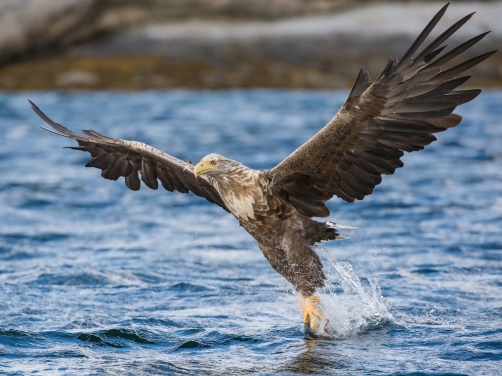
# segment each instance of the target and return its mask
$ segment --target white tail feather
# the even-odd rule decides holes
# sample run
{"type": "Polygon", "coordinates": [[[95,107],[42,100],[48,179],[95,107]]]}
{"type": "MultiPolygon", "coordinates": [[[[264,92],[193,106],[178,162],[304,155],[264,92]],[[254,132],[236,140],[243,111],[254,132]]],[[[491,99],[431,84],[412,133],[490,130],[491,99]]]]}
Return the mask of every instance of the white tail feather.
{"type": "Polygon", "coordinates": [[[357,227],[356,227],[345,225],[336,224],[332,222],[327,222],[327,223],[329,227],[334,229],[346,231],[350,231],[358,229],[357,227]]]}
{"type": "MultiPolygon", "coordinates": [[[[339,240],[343,240],[347,239],[346,237],[341,235],[337,235],[334,240],[336,241],[339,240]]],[[[328,242],[333,240],[322,240],[314,244],[319,245],[325,242],[328,242]]]]}

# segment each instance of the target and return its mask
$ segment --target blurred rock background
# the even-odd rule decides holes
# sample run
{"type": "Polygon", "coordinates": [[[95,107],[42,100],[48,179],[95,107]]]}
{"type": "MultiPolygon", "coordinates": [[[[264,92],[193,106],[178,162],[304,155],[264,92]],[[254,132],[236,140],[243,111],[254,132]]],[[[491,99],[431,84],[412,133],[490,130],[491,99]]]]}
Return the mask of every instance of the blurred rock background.
{"type": "MultiPolygon", "coordinates": [[[[436,12],[444,5],[444,1],[396,1],[378,2],[358,0],[63,0],[0,0],[0,90],[105,89],[128,90],[163,88],[204,89],[250,87],[345,89],[351,85],[360,67],[364,65],[374,77],[382,70],[390,56],[400,56],[436,12]]],[[[477,11],[476,15],[454,35],[455,45],[487,30],[493,30],[470,54],[463,54],[464,58],[502,46],[502,1],[453,1],[439,25],[436,35],[466,14],[477,11]]],[[[499,87],[502,83],[502,52],[475,68],[472,84],[499,87]]]]}

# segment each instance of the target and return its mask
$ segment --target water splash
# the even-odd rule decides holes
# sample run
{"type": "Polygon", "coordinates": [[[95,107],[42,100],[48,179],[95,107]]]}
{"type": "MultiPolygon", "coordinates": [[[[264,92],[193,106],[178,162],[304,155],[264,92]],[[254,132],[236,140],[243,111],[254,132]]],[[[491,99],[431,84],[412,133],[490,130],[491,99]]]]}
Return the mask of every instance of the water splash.
{"type": "Polygon", "coordinates": [[[374,276],[359,278],[354,271],[352,265],[348,262],[338,262],[330,256],[327,250],[321,247],[316,248],[323,256],[327,281],[326,286],[319,294],[321,301],[320,311],[330,323],[321,325],[318,330],[322,332],[326,329],[337,338],[365,332],[381,328],[395,321],[381,293],[380,289],[374,276]]]}

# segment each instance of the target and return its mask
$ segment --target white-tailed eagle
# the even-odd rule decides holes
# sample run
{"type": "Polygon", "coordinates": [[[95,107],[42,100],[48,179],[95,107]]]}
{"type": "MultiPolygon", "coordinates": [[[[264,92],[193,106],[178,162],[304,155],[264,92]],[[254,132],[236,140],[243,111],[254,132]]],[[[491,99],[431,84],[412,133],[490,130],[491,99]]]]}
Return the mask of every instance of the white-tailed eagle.
{"type": "Polygon", "coordinates": [[[274,269],[284,277],[304,299],[304,319],[306,329],[315,328],[321,315],[316,307],[319,301],[315,294],[317,290],[323,287],[326,279],[320,259],[312,247],[317,243],[341,238],[338,232],[341,228],[332,223],[316,221],[311,217],[326,217],[331,213],[325,205],[334,195],[348,202],[365,199],[382,180],[381,174],[391,174],[404,163],[400,160],[404,153],[420,150],[437,139],[433,134],[457,126],[463,118],[453,112],[457,106],[472,100],[482,91],[478,89],[463,90],[458,88],[470,78],[460,74],[491,56],[495,51],[486,53],[443,70],[443,66],[481,40],[488,33],[483,33],[444,53],[443,43],[473,15],[468,15],[454,24],[427,45],[420,49],[424,41],[446,11],[448,3],[434,17],[400,60],[391,58],[384,70],[373,82],[367,72],[361,69],[345,103],[329,123],[278,165],[268,170],[252,170],[238,162],[216,154],[208,154],[195,166],[142,143],[109,137],[92,130],[84,130],[84,135],[77,134],[50,119],[34,104],[30,102],[36,113],[53,128],[52,132],[76,140],[79,144],[71,149],[89,152],[93,159],[85,166],[100,168],[102,178],[114,180],[124,177],[126,186],[132,190],[139,190],[142,182],[151,189],[158,189],[159,181],[166,190],[196,194],[230,212],[257,242],[259,247],[274,269]]]}

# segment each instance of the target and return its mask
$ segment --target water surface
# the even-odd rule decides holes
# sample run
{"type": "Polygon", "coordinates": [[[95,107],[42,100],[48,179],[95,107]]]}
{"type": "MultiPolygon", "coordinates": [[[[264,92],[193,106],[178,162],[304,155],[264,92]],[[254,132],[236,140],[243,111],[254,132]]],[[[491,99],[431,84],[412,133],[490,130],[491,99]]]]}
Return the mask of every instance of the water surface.
{"type": "Polygon", "coordinates": [[[196,161],[213,151],[257,169],[272,168],[331,119],[346,97],[346,92],[299,92],[254,90],[218,92],[66,93],[0,94],[0,371],[10,374],[106,374],[115,375],[188,374],[412,374],[502,374],[502,342],[502,91],[488,91],[458,111],[466,118],[460,126],[438,135],[439,140],[423,151],[404,156],[405,168],[385,178],[373,195],[353,205],[334,198],[329,204],[332,221],[359,227],[348,240],[323,244],[322,255],[331,282],[323,295],[332,326],[341,339],[335,341],[306,339],[302,331],[299,299],[262,256],[255,242],[228,213],[196,196],[150,190],[144,186],[139,192],[128,191],[123,182],[100,179],[99,170],[84,167],[89,154],[61,148],[76,143],[38,129],[43,123],[29,108],[28,97],[55,120],[74,130],[93,129],[118,137],[146,142],[184,160],[196,161]]]}

